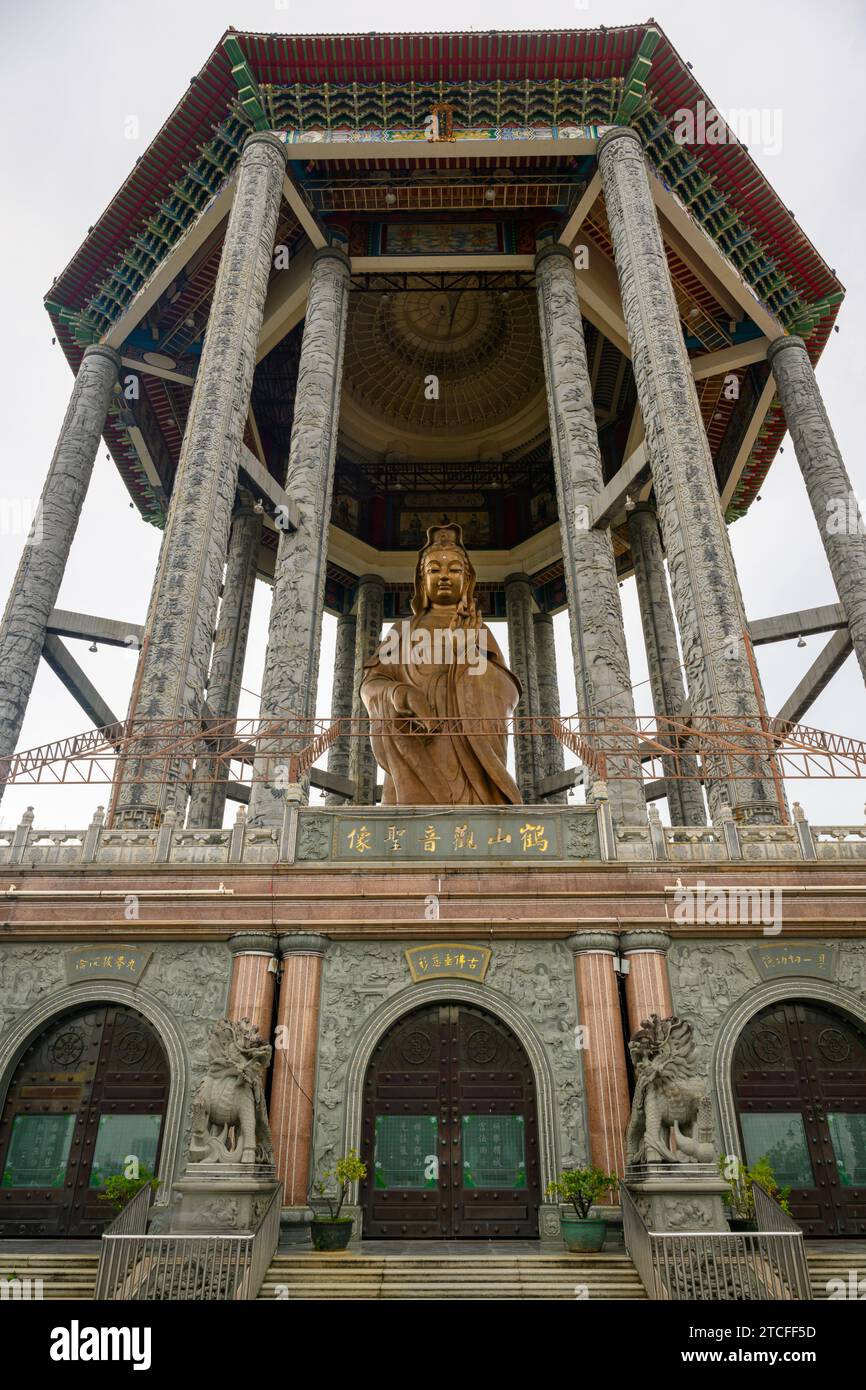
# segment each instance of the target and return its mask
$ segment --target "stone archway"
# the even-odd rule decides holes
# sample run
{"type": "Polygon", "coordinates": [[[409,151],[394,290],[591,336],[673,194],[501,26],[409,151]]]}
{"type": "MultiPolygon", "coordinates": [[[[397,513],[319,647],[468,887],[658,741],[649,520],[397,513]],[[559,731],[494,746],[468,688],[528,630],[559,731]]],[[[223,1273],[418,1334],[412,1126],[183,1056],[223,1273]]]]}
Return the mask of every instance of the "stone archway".
{"type": "Polygon", "coordinates": [[[190,1099],[190,1067],[185,1045],[175,1020],[158,999],[141,986],[134,988],[121,982],[99,981],[99,983],[70,985],[45,996],[17,1017],[0,1039],[0,1111],[5,1104],[14,1073],[22,1057],[53,1020],[71,1011],[89,1005],[120,1004],[144,1017],[158,1035],[168,1065],[169,1087],[165,1109],[157,1174],[162,1183],[157,1202],[167,1202],[182,1159],[183,1126],[190,1099]]]}
{"type": "Polygon", "coordinates": [[[722,1151],[750,1162],[767,1153],[782,1185],[791,1188],[791,1209],[807,1235],[815,1237],[862,1236],[866,1230],[866,1007],[859,996],[831,982],[806,978],[768,983],[741,999],[724,1019],[713,1054],[713,1073],[719,1110],[722,1151]]]}
{"type": "MultiPolygon", "coordinates": [[[[373,1052],[380,1040],[401,1018],[425,1004],[454,1002],[474,1005],[496,1017],[514,1034],[527,1056],[534,1076],[538,1139],[539,1180],[542,1194],[558,1172],[561,1152],[554,1080],[544,1045],[533,1026],[506,996],[486,986],[458,980],[438,980],[409,986],[382,1004],[367,1020],[357,1040],[347,1069],[343,1132],[343,1152],[360,1148],[362,1127],[364,1085],[373,1052]]],[[[357,1191],[353,1191],[351,1201],[357,1202],[357,1191]]]]}

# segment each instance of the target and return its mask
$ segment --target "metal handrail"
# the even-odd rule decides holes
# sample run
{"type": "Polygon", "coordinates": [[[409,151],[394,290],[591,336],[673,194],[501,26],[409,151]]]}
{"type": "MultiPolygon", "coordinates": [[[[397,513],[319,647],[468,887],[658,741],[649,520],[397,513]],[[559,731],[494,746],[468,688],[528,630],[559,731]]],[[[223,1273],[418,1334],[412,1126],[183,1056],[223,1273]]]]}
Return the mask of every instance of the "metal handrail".
{"type": "Polygon", "coordinates": [[[651,1235],[631,1195],[624,1184],[620,1184],[619,1192],[623,1221],[623,1232],[626,1249],[634,1265],[650,1299],[660,1299],[666,1296],[659,1284],[654,1264],[651,1235]]]}
{"type": "Polygon", "coordinates": [[[242,1234],[146,1234],[141,1222],[143,1212],[146,1220],[147,1202],[136,1207],[121,1230],[122,1220],[141,1197],[141,1192],[103,1233],[95,1294],[97,1300],[126,1301],[220,1301],[255,1300],[277,1247],[283,1186],[279,1183],[254,1231],[242,1234]]]}
{"type": "Polygon", "coordinates": [[[767,1193],[755,1186],[759,1230],[752,1232],[650,1232],[625,1185],[620,1187],[625,1245],[650,1298],[678,1300],[808,1300],[813,1297],[801,1230],[767,1193]]]}

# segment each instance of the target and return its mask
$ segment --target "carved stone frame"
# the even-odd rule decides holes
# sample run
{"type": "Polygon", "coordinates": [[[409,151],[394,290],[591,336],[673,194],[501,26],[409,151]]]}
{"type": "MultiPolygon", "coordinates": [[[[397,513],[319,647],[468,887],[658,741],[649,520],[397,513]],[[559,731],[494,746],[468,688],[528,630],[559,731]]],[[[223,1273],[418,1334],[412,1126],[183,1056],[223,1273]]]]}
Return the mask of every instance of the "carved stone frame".
{"type": "MultiPolygon", "coordinates": [[[[465,1002],[483,1009],[501,1020],[514,1034],[525,1050],[532,1068],[535,1085],[539,1148],[540,1189],[543,1203],[547,1184],[558,1176],[561,1151],[554,1079],[543,1043],[530,1022],[507,996],[489,987],[455,979],[440,979],[406,987],[379,1006],[367,1020],[358,1038],[347,1070],[343,1130],[343,1152],[360,1148],[364,1083],[373,1052],[382,1035],[406,1014],[423,1005],[436,1002],[465,1002]]],[[[356,1183],[350,1194],[350,1203],[357,1204],[358,1192],[356,1183]]]]}
{"type": "Polygon", "coordinates": [[[852,1016],[862,1026],[866,1027],[866,1004],[861,996],[835,983],[810,977],[802,977],[802,987],[790,978],[766,983],[749,992],[732,1006],[721,1022],[712,1053],[711,1072],[719,1115],[719,1131],[723,1154],[744,1158],[740,1141],[732,1076],[733,1055],[736,1044],[743,1029],[753,1016],[769,1005],[786,1000],[805,999],[828,1004],[852,1016]]]}
{"type": "Polygon", "coordinates": [[[4,1105],[15,1069],[26,1050],[51,1020],[69,1009],[88,1004],[118,1003],[140,1012],[155,1029],[160,1038],[168,1060],[170,1080],[169,1093],[163,1124],[163,1135],[157,1174],[163,1184],[155,1199],[158,1204],[170,1202],[173,1181],[179,1175],[183,1156],[180,1151],[183,1135],[183,1122],[188,1109],[190,1070],[186,1049],[176,1023],[164,1005],[143,987],[107,980],[65,986],[44,997],[16,1018],[0,1039],[0,1109],[4,1105]]]}

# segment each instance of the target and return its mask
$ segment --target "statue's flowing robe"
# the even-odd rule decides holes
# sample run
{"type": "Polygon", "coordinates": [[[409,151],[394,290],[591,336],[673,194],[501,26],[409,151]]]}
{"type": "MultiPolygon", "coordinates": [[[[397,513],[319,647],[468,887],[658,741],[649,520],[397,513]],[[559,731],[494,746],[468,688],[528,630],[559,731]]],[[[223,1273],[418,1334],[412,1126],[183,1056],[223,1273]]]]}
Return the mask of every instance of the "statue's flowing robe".
{"type": "MultiPolygon", "coordinates": [[[[405,625],[395,625],[365,668],[360,693],[371,720],[396,718],[393,697],[399,685],[419,693],[432,718],[502,719],[502,732],[488,724],[484,733],[420,735],[378,730],[372,722],[371,741],[376,760],[385,772],[382,805],[478,805],[521,804],[521,793],[506,767],[507,741],[504,722],[513,714],[522,692],[517,678],[508,670],[490,629],[482,627],[486,648],[486,668],[474,670],[467,662],[382,661],[382,656],[395,650],[394,637],[405,625]]],[[[409,621],[409,641],[420,628],[426,628],[432,638],[437,619],[430,613],[409,621]]]]}

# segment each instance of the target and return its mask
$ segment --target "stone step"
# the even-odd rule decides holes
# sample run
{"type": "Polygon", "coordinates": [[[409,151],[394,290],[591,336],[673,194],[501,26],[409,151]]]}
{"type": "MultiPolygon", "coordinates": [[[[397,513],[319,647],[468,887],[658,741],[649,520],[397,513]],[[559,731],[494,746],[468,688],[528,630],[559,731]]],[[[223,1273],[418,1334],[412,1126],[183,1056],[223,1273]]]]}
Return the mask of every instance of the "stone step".
{"type": "Polygon", "coordinates": [[[848,1255],[843,1249],[831,1252],[807,1252],[807,1262],[815,1300],[828,1300],[834,1292],[837,1297],[844,1289],[844,1296],[859,1299],[866,1295],[866,1252],[852,1252],[848,1255]],[[832,1285],[830,1281],[841,1281],[841,1291],[838,1282],[832,1285]]]}
{"type": "Polygon", "coordinates": [[[592,1298],[611,1300],[639,1300],[647,1297],[630,1257],[623,1253],[594,1255],[484,1254],[377,1255],[337,1252],[332,1254],[307,1252],[298,1254],[280,1253],[274,1258],[259,1295],[260,1299],[311,1300],[389,1299],[394,1300],[576,1300],[585,1292],[592,1298]]]}

